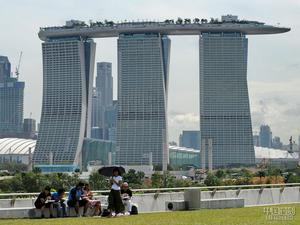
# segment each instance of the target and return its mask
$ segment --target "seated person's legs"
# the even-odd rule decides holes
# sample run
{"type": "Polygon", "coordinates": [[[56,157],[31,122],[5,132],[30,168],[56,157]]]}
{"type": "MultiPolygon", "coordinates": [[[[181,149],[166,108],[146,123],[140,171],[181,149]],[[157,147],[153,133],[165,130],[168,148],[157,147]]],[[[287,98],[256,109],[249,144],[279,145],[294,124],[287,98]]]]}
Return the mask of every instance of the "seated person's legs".
{"type": "Polygon", "coordinates": [[[81,199],[83,200],[79,200],[79,207],[84,207],[84,211],[83,214],[85,215],[87,211],[89,205],[89,201],[86,199],[81,199]]]}
{"type": "Polygon", "coordinates": [[[79,215],[79,201],[73,200],[68,200],[68,202],[67,203],[70,208],[74,208],[77,215],[78,217],[79,215]]]}

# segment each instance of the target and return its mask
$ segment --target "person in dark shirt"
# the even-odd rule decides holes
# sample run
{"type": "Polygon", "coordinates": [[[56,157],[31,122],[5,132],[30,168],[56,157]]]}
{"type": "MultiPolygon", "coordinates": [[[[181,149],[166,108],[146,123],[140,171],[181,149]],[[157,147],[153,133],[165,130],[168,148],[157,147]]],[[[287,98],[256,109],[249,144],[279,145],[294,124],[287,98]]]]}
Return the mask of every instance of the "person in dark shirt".
{"type": "Polygon", "coordinates": [[[129,188],[129,186],[127,182],[124,182],[121,187],[121,193],[122,199],[125,209],[125,214],[130,214],[132,206],[131,200],[132,196],[132,192],[129,188]]]}
{"type": "Polygon", "coordinates": [[[127,197],[128,195],[131,199],[132,195],[132,192],[129,188],[129,186],[127,182],[125,182],[122,184],[121,193],[123,195],[127,194],[127,197]]]}
{"type": "Polygon", "coordinates": [[[75,209],[75,211],[78,217],[80,216],[79,212],[79,208],[81,207],[85,207],[84,208],[83,216],[86,216],[86,213],[89,205],[89,201],[86,199],[81,197],[84,197],[84,191],[83,189],[85,184],[83,182],[79,182],[77,185],[70,190],[67,203],[69,207],[74,207],[75,209]]]}
{"type": "Polygon", "coordinates": [[[36,200],[34,204],[36,208],[41,210],[41,217],[44,218],[44,210],[45,208],[49,208],[50,214],[50,218],[53,218],[53,205],[51,201],[51,198],[50,187],[46,186],[44,189],[39,195],[36,200]]]}
{"type": "Polygon", "coordinates": [[[65,194],[65,190],[63,188],[59,188],[58,191],[51,194],[52,200],[54,200],[53,207],[57,209],[57,213],[58,217],[65,217],[67,216],[66,209],[66,204],[64,203],[65,199],[64,200],[65,194]]]}

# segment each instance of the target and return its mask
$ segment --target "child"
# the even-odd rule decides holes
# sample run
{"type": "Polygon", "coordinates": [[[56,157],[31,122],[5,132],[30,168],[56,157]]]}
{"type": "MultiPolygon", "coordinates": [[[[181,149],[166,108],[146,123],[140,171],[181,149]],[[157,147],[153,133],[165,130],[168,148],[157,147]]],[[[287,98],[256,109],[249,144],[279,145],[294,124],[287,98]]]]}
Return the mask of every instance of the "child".
{"type": "Polygon", "coordinates": [[[53,204],[54,208],[57,208],[57,213],[58,217],[65,217],[67,216],[66,209],[66,204],[64,203],[65,199],[64,198],[65,194],[65,190],[62,188],[56,192],[52,193],[52,200],[56,201],[53,204]]]}

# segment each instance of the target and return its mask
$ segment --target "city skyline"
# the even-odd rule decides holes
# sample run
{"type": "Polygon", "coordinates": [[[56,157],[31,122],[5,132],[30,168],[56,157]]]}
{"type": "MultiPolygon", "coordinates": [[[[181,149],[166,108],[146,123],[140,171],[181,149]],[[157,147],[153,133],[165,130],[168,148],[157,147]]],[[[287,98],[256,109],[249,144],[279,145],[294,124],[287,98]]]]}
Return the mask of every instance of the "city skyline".
{"type": "MultiPolygon", "coordinates": [[[[110,11],[110,14],[105,12],[105,8],[96,4],[95,10],[91,8],[83,10],[78,6],[79,1],[73,1],[78,4],[70,7],[72,9],[78,7],[76,11],[66,10],[67,14],[63,15],[62,10],[69,7],[62,3],[61,12],[55,12],[55,18],[49,15],[51,8],[42,10],[46,15],[39,20],[33,19],[37,16],[41,16],[41,11],[21,23],[28,21],[23,28],[16,25],[25,35],[25,41],[29,42],[30,50],[21,40],[12,47],[9,43],[0,54],[10,57],[14,69],[20,50],[24,50],[24,58],[21,70],[21,79],[26,82],[28,87],[25,92],[25,117],[29,117],[30,111],[39,122],[41,103],[41,92],[42,80],[40,41],[35,37],[39,27],[44,25],[63,24],[64,20],[71,19],[82,19],[86,21],[90,18],[95,20],[102,19],[111,19],[118,20],[122,19],[151,18],[164,19],[181,17],[191,18],[198,17],[203,18],[218,17],[222,14],[236,14],[243,18],[257,20],[273,24],[279,21],[284,25],[292,27],[292,31],[288,34],[257,37],[251,37],[249,56],[249,70],[248,74],[250,99],[254,130],[258,130],[260,124],[266,123],[272,125],[272,129],[285,143],[289,136],[298,136],[300,129],[295,121],[299,120],[300,103],[297,88],[300,84],[299,75],[299,56],[295,55],[300,46],[295,40],[298,31],[293,29],[300,20],[296,20],[295,12],[300,6],[296,1],[290,1],[294,9],[290,9],[289,15],[281,15],[281,5],[275,2],[262,17],[261,9],[267,2],[258,7],[257,2],[241,5],[235,2],[230,8],[220,9],[222,4],[216,8],[206,2],[202,6],[195,2],[179,7],[179,2],[174,1],[172,4],[160,3],[161,7],[157,13],[154,9],[155,2],[147,3],[148,9],[142,14],[142,10],[138,10],[133,14],[126,9],[121,14],[110,11]],[[168,6],[172,9],[160,14],[168,6]],[[248,8],[256,9],[252,13],[248,12],[248,8]],[[102,12],[100,19],[97,10],[102,12]],[[197,7],[203,11],[192,9],[197,7]],[[87,13],[89,10],[93,13],[87,13]],[[30,23],[30,29],[24,29],[29,27],[30,23]]],[[[170,64],[169,120],[170,140],[177,140],[180,130],[193,129],[199,129],[198,114],[198,78],[197,37],[172,37],[172,54],[170,64]]],[[[96,61],[108,61],[113,63],[113,76],[115,80],[117,75],[116,50],[109,50],[116,47],[116,39],[112,38],[98,41],[96,61]]],[[[121,9],[117,4],[109,3],[106,7],[112,9],[116,6],[116,12],[121,9]]],[[[44,7],[46,3],[37,3],[31,10],[44,7]]],[[[0,37],[0,41],[12,38],[6,31],[4,36],[0,37]]],[[[8,7],[5,11],[10,11],[9,7],[14,7],[14,4],[9,3],[3,8],[8,7]]],[[[135,2],[136,6],[130,7],[136,9],[142,6],[135,2]]],[[[116,96],[116,87],[113,94],[116,96]]],[[[12,32],[16,29],[12,26],[12,32]]]]}

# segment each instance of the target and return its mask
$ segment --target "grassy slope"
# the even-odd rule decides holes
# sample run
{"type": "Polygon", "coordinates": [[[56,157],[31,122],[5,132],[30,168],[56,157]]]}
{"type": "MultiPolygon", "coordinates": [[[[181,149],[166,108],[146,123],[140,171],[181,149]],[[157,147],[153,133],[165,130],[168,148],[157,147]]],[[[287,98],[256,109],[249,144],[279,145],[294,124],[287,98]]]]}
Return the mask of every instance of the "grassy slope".
{"type": "Polygon", "coordinates": [[[271,206],[274,207],[285,207],[287,206],[296,208],[296,214],[293,220],[285,221],[273,221],[267,220],[263,211],[263,207],[257,207],[234,209],[199,210],[199,211],[172,212],[162,213],[148,213],[132,216],[117,218],[74,218],[52,219],[34,219],[0,220],[0,224],[11,225],[53,225],[94,225],[98,224],[113,225],[120,225],[124,224],[129,225],[181,225],[185,224],[188,225],[210,225],[208,224],[217,225],[232,225],[239,224],[243,225],[270,224],[274,225],[278,224],[291,225],[300,225],[300,204],[291,205],[271,206]]]}

